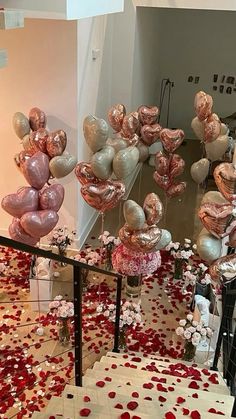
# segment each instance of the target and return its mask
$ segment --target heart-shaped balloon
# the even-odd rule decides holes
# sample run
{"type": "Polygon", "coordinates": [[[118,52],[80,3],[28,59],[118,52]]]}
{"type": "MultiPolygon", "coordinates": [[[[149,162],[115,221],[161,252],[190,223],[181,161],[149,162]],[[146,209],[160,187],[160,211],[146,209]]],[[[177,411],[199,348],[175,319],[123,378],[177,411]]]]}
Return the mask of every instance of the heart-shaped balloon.
{"type": "Polygon", "coordinates": [[[25,232],[20,223],[20,220],[16,218],[13,218],[11,225],[9,227],[9,234],[12,240],[14,240],[31,246],[35,246],[38,241],[41,239],[33,237],[32,237],[25,232]]]}
{"type": "Polygon", "coordinates": [[[53,184],[49,186],[40,191],[39,196],[40,209],[43,210],[52,210],[56,212],[60,209],[63,202],[64,198],[65,191],[63,186],[60,184],[53,184]]]}
{"type": "Polygon", "coordinates": [[[34,131],[30,134],[29,139],[30,149],[31,149],[35,152],[40,151],[44,153],[47,153],[47,140],[49,135],[48,131],[44,128],[41,128],[36,131],[34,131]]]}
{"type": "Polygon", "coordinates": [[[218,259],[211,265],[209,269],[209,273],[212,279],[217,282],[224,283],[228,283],[234,280],[236,275],[236,254],[232,254],[230,255],[224,256],[218,259]]]}
{"type": "Polygon", "coordinates": [[[139,152],[137,148],[135,147],[129,147],[127,148],[119,151],[115,156],[113,162],[113,170],[117,179],[124,179],[130,175],[136,167],[138,163],[139,159],[139,152]]]}
{"type": "Polygon", "coordinates": [[[124,217],[127,224],[130,229],[134,230],[138,230],[143,228],[145,221],[145,215],[143,210],[141,206],[138,205],[135,201],[131,200],[127,200],[124,204],[123,209],[124,217]]]}
{"type": "Polygon", "coordinates": [[[65,149],[67,144],[67,136],[64,130],[59,130],[49,134],[49,135],[46,142],[46,148],[48,155],[52,158],[57,156],[61,156],[65,149]]]}
{"type": "Polygon", "coordinates": [[[200,233],[197,240],[197,251],[200,257],[208,262],[212,262],[220,257],[222,248],[222,244],[221,240],[213,236],[204,228],[200,233]]]}
{"type": "Polygon", "coordinates": [[[91,165],[92,170],[96,177],[102,180],[106,180],[109,179],[112,174],[113,170],[113,160],[115,155],[115,151],[113,147],[109,146],[105,146],[104,148],[97,152],[92,156],[91,165]]]}
{"type": "Polygon", "coordinates": [[[165,175],[160,175],[156,170],[153,175],[153,178],[159,187],[164,190],[167,191],[167,189],[171,186],[171,182],[169,176],[165,175]]]}
{"type": "Polygon", "coordinates": [[[128,248],[139,252],[148,253],[154,251],[157,244],[160,240],[161,236],[161,230],[155,226],[146,226],[140,230],[134,231],[129,228],[126,223],[119,231],[119,237],[122,243],[128,248]]]}
{"type": "Polygon", "coordinates": [[[162,229],[161,230],[161,237],[159,241],[155,247],[155,251],[157,251],[163,249],[172,241],[172,237],[170,232],[168,230],[162,229]]]}
{"type": "Polygon", "coordinates": [[[111,127],[117,132],[121,131],[122,127],[123,120],[126,114],[126,110],[124,105],[122,104],[116,104],[109,109],[108,114],[108,120],[111,127]]]}
{"type": "Polygon", "coordinates": [[[87,204],[99,211],[104,212],[111,209],[115,207],[124,195],[125,193],[125,185],[121,182],[111,180],[113,181],[102,181],[97,184],[90,184],[84,185],[81,189],[81,193],[83,197],[87,204]]]}
{"type": "Polygon", "coordinates": [[[157,118],[159,114],[159,109],[155,106],[151,107],[143,105],[138,108],[138,112],[139,118],[143,126],[144,125],[154,125],[157,120],[157,118]]]}
{"type": "Polygon", "coordinates": [[[4,210],[8,213],[14,217],[19,218],[26,212],[34,211],[38,209],[38,192],[36,189],[29,187],[22,187],[16,193],[5,196],[2,200],[1,205],[4,210]]]}
{"type": "Polygon", "coordinates": [[[191,124],[191,126],[196,136],[200,141],[204,141],[204,123],[197,118],[199,117],[195,117],[192,121],[191,124]]]}
{"type": "Polygon", "coordinates": [[[77,178],[82,185],[85,185],[91,183],[99,183],[99,180],[94,174],[91,167],[91,163],[90,163],[80,162],[82,163],[78,163],[75,168],[75,174],[77,178]]]}
{"type": "Polygon", "coordinates": [[[213,100],[211,96],[202,91],[199,91],[195,96],[194,104],[195,110],[199,120],[202,121],[206,119],[212,112],[213,102],[213,100]]]}
{"type": "Polygon", "coordinates": [[[218,116],[215,114],[211,114],[204,122],[204,140],[206,143],[210,143],[214,141],[219,137],[221,129],[221,123],[218,116]]]}
{"type": "Polygon", "coordinates": [[[146,216],[146,221],[149,226],[159,223],[163,215],[163,206],[161,201],[157,194],[153,193],[149,193],[144,200],[143,209],[146,216]]]}
{"type": "Polygon", "coordinates": [[[236,229],[233,229],[229,235],[229,241],[228,245],[233,248],[236,248],[236,229]]]}
{"type": "Polygon", "coordinates": [[[58,178],[62,178],[66,176],[72,172],[75,167],[77,163],[77,159],[73,156],[66,152],[60,156],[53,157],[50,161],[49,166],[50,171],[53,177],[58,178]]]}
{"type": "Polygon", "coordinates": [[[217,186],[222,195],[224,196],[227,201],[231,202],[235,201],[236,203],[236,171],[231,163],[220,163],[215,169],[213,174],[217,186]]]}
{"type": "Polygon", "coordinates": [[[22,170],[22,164],[24,164],[26,160],[30,159],[34,153],[31,149],[30,151],[22,151],[14,156],[14,159],[15,163],[20,171],[22,170]]]}
{"type": "Polygon", "coordinates": [[[147,160],[149,156],[149,147],[141,142],[140,140],[137,146],[137,148],[139,152],[139,162],[143,162],[147,160]]]}
{"type": "Polygon", "coordinates": [[[229,131],[228,126],[226,124],[222,123],[221,124],[221,129],[220,136],[228,135],[229,131]]]}
{"type": "Polygon", "coordinates": [[[202,199],[201,201],[201,205],[205,203],[211,202],[219,204],[228,204],[228,202],[222,195],[219,191],[210,191],[205,194],[204,194],[202,199]]]}
{"type": "Polygon", "coordinates": [[[180,129],[172,130],[173,129],[164,128],[160,133],[160,139],[164,148],[167,152],[172,153],[181,145],[184,139],[184,131],[180,129]]]}
{"type": "Polygon", "coordinates": [[[228,235],[233,228],[236,224],[236,219],[232,216],[233,207],[229,204],[204,203],[206,204],[201,205],[198,214],[201,221],[206,229],[213,235],[218,238],[222,238],[228,235]]]}
{"type": "Polygon", "coordinates": [[[138,135],[136,134],[135,133],[132,137],[124,138],[123,137],[124,142],[125,140],[127,144],[127,147],[133,146],[137,146],[140,140],[138,135]]]}
{"type": "Polygon", "coordinates": [[[158,174],[162,176],[165,175],[167,175],[169,172],[169,158],[166,156],[160,151],[155,155],[155,167],[158,174]]]}
{"type": "Polygon", "coordinates": [[[97,118],[97,117],[90,115],[89,115],[84,119],[83,126],[83,130],[85,139],[89,147],[94,153],[98,151],[103,148],[106,144],[106,141],[108,137],[108,125],[105,120],[97,118]]]}
{"type": "Polygon", "coordinates": [[[55,211],[51,210],[41,210],[37,211],[29,212],[23,215],[20,220],[21,225],[24,230],[28,234],[33,237],[42,237],[48,235],[55,227],[58,221],[59,217],[55,211]]]}
{"type": "Polygon", "coordinates": [[[22,142],[22,144],[25,151],[31,150],[30,140],[30,136],[31,135],[27,134],[23,137],[22,142]]]}
{"type": "Polygon", "coordinates": [[[27,118],[24,114],[20,112],[16,112],[13,117],[13,127],[17,136],[22,140],[24,136],[29,134],[30,132],[30,127],[29,122],[27,118]]]}
{"type": "Polygon", "coordinates": [[[181,156],[177,154],[173,154],[169,156],[169,175],[171,180],[172,180],[176,177],[181,175],[183,173],[185,166],[185,162],[181,157],[181,156]]]}
{"type": "Polygon", "coordinates": [[[45,114],[43,111],[36,107],[35,107],[31,109],[29,113],[29,122],[30,126],[33,131],[36,131],[41,128],[45,128],[46,127],[47,119],[45,114]]]}
{"type": "Polygon", "coordinates": [[[106,145],[114,148],[116,154],[119,151],[128,147],[128,144],[126,140],[121,138],[108,138],[106,142],[106,145]]]}
{"type": "Polygon", "coordinates": [[[204,158],[203,158],[198,161],[192,164],[190,171],[192,179],[198,184],[201,184],[205,180],[208,175],[210,166],[210,163],[208,159],[204,158]]]}
{"type": "Polygon", "coordinates": [[[128,138],[133,137],[134,134],[139,130],[140,126],[139,118],[138,116],[138,112],[132,112],[130,113],[124,117],[122,125],[122,133],[126,139],[126,137],[128,138]]]}
{"type": "Polygon", "coordinates": [[[141,135],[143,142],[149,146],[156,142],[156,141],[159,137],[162,128],[159,124],[155,124],[153,125],[143,125],[141,129],[141,135]]]}
{"type": "Polygon", "coordinates": [[[182,194],[185,191],[186,187],[186,182],[177,182],[179,183],[174,183],[167,189],[166,193],[169,198],[178,196],[182,194]]]}
{"type": "Polygon", "coordinates": [[[208,160],[209,159],[213,162],[221,159],[227,150],[229,146],[229,139],[228,135],[221,135],[212,143],[206,143],[205,145],[205,149],[208,160]]]}
{"type": "Polygon", "coordinates": [[[48,156],[40,151],[38,151],[32,156],[28,158],[22,163],[21,164],[21,169],[24,176],[28,183],[33,187],[37,189],[41,189],[48,180],[49,178],[49,160],[48,156]]]}

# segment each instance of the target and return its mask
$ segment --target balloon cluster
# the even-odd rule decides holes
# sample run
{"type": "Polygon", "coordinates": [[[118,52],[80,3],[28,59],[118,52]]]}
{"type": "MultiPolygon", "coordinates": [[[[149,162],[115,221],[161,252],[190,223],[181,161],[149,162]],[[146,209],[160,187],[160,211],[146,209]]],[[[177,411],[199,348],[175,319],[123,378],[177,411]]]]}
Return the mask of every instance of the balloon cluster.
{"type": "Polygon", "coordinates": [[[186,182],[176,182],[175,178],[181,175],[184,171],[185,163],[183,159],[177,154],[173,154],[176,149],[180,146],[184,139],[184,132],[179,129],[173,130],[165,128],[161,130],[160,135],[160,139],[162,143],[164,150],[169,154],[166,155],[162,152],[158,152],[155,157],[155,167],[156,171],[154,172],[153,177],[158,186],[165,191],[167,197],[173,197],[177,196],[181,194],[185,191],[186,187],[186,182]]]}
{"type": "Polygon", "coordinates": [[[209,172],[210,162],[216,161],[222,158],[229,146],[228,129],[226,125],[221,123],[218,115],[212,112],[213,104],[213,100],[211,96],[202,91],[201,91],[196,94],[194,102],[195,111],[197,115],[192,121],[191,126],[195,134],[200,141],[204,143],[205,152],[206,158],[202,158],[191,166],[191,176],[196,183],[201,184],[206,178],[209,172]]]}
{"type": "Polygon", "coordinates": [[[68,154],[63,154],[67,141],[65,132],[60,130],[50,134],[46,129],[46,117],[43,111],[37,108],[32,108],[29,114],[29,120],[24,114],[17,112],[13,118],[13,125],[16,133],[22,141],[24,151],[20,152],[15,158],[17,165],[31,187],[22,187],[15,193],[5,196],[2,200],[1,204],[3,209],[8,213],[14,217],[9,228],[9,233],[11,238],[29,245],[34,245],[44,236],[48,234],[56,225],[59,218],[57,213],[62,205],[64,198],[64,187],[60,184],[56,184],[49,185],[49,179],[55,177],[60,178],[65,176],[71,172],[75,167],[76,161],[74,157],[68,154]]]}
{"type": "Polygon", "coordinates": [[[119,238],[125,247],[133,251],[144,253],[155,252],[167,246],[171,240],[171,235],[168,230],[159,229],[157,226],[163,215],[163,206],[161,201],[155,193],[149,193],[146,197],[142,208],[134,200],[127,200],[124,204],[123,210],[126,223],[119,231],[119,238]]]}

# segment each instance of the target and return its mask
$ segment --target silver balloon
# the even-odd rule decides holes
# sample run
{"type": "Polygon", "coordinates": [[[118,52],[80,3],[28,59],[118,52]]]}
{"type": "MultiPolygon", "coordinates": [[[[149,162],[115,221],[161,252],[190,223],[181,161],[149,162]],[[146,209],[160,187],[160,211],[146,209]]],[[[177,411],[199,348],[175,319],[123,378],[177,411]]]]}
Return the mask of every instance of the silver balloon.
{"type": "Polygon", "coordinates": [[[198,161],[192,164],[190,171],[192,178],[197,184],[201,184],[206,178],[208,174],[210,165],[209,159],[203,158],[198,161]]]}
{"type": "Polygon", "coordinates": [[[171,234],[168,230],[162,229],[161,230],[161,236],[160,240],[156,246],[155,249],[155,251],[163,249],[172,241],[172,237],[171,234]]]}
{"type": "Polygon", "coordinates": [[[213,202],[213,203],[222,204],[226,203],[227,204],[228,202],[219,191],[210,191],[206,193],[205,193],[202,199],[201,204],[202,205],[206,203],[213,202]]]}
{"type": "Polygon", "coordinates": [[[129,228],[133,230],[138,230],[143,228],[145,221],[145,214],[142,207],[138,205],[135,201],[131,200],[127,200],[124,204],[123,211],[125,220],[129,228]]]}
{"type": "Polygon", "coordinates": [[[197,242],[197,251],[201,258],[207,261],[207,262],[211,262],[219,258],[221,254],[222,244],[221,240],[213,236],[204,228],[203,228],[198,237],[197,242]]]}
{"type": "Polygon", "coordinates": [[[113,147],[109,146],[104,147],[104,148],[97,152],[92,156],[91,165],[92,170],[96,177],[102,180],[106,180],[109,179],[112,174],[113,169],[112,165],[113,159],[115,155],[115,151],[113,147]]]}

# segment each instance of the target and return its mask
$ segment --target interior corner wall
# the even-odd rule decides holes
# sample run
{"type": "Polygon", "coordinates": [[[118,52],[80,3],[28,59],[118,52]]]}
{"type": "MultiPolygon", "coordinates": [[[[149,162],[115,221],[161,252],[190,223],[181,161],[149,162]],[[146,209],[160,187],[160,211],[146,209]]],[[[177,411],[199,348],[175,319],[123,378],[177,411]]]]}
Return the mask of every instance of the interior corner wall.
{"type": "MultiPolygon", "coordinates": [[[[76,46],[76,22],[26,19],[24,29],[1,31],[0,48],[7,48],[9,60],[7,67],[0,70],[0,113],[1,117],[0,130],[1,151],[0,156],[0,200],[7,194],[16,192],[19,187],[26,185],[26,181],[14,163],[14,155],[22,149],[20,141],[14,132],[12,125],[12,116],[17,110],[27,114],[32,107],[37,106],[45,111],[48,116],[48,126],[51,131],[62,129],[66,131],[68,138],[67,150],[73,154],[77,155],[77,76],[76,71],[77,67],[76,46]]],[[[60,181],[65,186],[66,194],[63,206],[59,213],[60,217],[60,225],[66,224],[74,229],[74,221],[77,215],[77,202],[74,198],[77,192],[73,173],[60,181]]],[[[8,227],[11,221],[11,217],[0,208],[0,233],[6,236],[8,227]]]]}

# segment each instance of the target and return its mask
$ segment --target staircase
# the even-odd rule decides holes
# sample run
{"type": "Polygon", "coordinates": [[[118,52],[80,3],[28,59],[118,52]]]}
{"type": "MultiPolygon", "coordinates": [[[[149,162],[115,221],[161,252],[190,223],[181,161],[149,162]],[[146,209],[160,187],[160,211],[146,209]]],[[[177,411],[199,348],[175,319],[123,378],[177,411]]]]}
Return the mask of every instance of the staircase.
{"type": "Polygon", "coordinates": [[[59,419],[71,419],[83,417],[97,418],[138,419],[175,419],[186,418],[199,419],[230,418],[234,399],[229,393],[228,389],[220,373],[208,370],[197,365],[175,360],[150,356],[145,357],[137,355],[120,354],[109,352],[100,361],[95,363],[92,369],[88,369],[83,379],[83,388],[67,385],[61,397],[52,397],[44,413],[35,412],[32,418],[59,419]]]}

